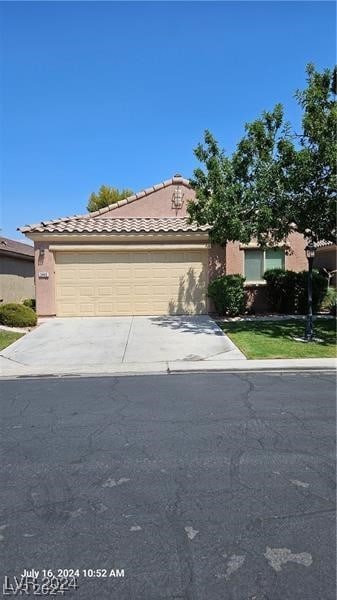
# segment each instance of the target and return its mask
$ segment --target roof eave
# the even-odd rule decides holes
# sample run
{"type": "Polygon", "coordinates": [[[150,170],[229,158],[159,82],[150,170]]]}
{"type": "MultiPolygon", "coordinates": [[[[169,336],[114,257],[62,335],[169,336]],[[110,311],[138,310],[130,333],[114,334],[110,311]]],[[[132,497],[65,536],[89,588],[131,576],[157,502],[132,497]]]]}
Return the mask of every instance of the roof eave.
{"type": "Polygon", "coordinates": [[[4,255],[9,257],[27,260],[32,261],[34,260],[34,254],[31,254],[16,252],[12,250],[8,250],[4,248],[0,248],[0,255],[4,255]]]}
{"type": "Polygon", "coordinates": [[[82,232],[46,233],[36,233],[30,234],[30,239],[35,242],[43,242],[65,244],[63,243],[90,242],[93,244],[99,244],[108,241],[112,243],[119,242],[122,240],[126,242],[131,241],[149,241],[177,239],[182,241],[187,240],[201,240],[206,241],[210,239],[207,231],[175,231],[163,232],[153,231],[151,232],[115,232],[111,233],[103,232],[82,232]]]}

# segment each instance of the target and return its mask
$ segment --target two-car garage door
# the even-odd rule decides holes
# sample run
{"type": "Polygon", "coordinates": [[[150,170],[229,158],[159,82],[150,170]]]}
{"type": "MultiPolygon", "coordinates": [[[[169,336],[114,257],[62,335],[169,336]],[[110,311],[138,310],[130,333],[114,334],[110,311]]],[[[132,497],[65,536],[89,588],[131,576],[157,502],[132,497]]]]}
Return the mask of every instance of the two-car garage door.
{"type": "Polygon", "coordinates": [[[200,314],[206,312],[207,262],[207,249],[189,250],[175,250],[130,251],[64,251],[55,253],[56,273],[56,307],[58,316],[162,315],[169,314],[200,314]]]}

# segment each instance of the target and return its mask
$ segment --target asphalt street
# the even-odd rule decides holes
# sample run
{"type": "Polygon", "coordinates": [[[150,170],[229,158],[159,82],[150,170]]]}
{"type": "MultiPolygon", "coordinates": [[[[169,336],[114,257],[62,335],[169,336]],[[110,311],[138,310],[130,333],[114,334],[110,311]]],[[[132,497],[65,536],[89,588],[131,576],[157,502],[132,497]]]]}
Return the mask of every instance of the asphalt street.
{"type": "MultiPolygon", "coordinates": [[[[41,585],[44,571],[64,579],[65,598],[88,600],[335,600],[335,375],[330,373],[284,373],[231,373],[87,378],[47,378],[3,380],[1,384],[1,512],[0,521],[1,581],[4,596],[10,596],[25,570],[36,570],[35,585],[41,585]],[[79,589],[72,589],[74,572],[79,589]]],[[[55,589],[62,584],[54,580],[55,589]]]]}

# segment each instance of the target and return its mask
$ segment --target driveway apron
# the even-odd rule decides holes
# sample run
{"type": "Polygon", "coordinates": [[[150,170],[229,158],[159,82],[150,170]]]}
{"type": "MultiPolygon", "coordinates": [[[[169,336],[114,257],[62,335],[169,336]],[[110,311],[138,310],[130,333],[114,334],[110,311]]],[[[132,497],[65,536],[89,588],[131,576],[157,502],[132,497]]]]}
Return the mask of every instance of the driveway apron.
{"type": "Polygon", "coordinates": [[[3,351],[1,356],[20,364],[35,367],[48,367],[51,373],[53,368],[61,368],[96,367],[101,369],[112,364],[157,363],[171,361],[200,361],[214,359],[245,358],[209,316],[202,316],[142,317],[91,317],[57,318],[47,321],[3,351]]]}

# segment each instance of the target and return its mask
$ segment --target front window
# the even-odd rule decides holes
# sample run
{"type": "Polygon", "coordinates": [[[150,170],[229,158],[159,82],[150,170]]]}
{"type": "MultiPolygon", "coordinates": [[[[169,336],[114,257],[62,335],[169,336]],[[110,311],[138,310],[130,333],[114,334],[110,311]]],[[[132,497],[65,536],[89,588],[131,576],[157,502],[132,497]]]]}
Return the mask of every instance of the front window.
{"type": "Polygon", "coordinates": [[[266,270],[277,268],[284,268],[284,249],[276,247],[278,248],[269,248],[264,250],[260,249],[246,249],[244,252],[244,265],[246,282],[263,282],[263,275],[266,270]]]}

